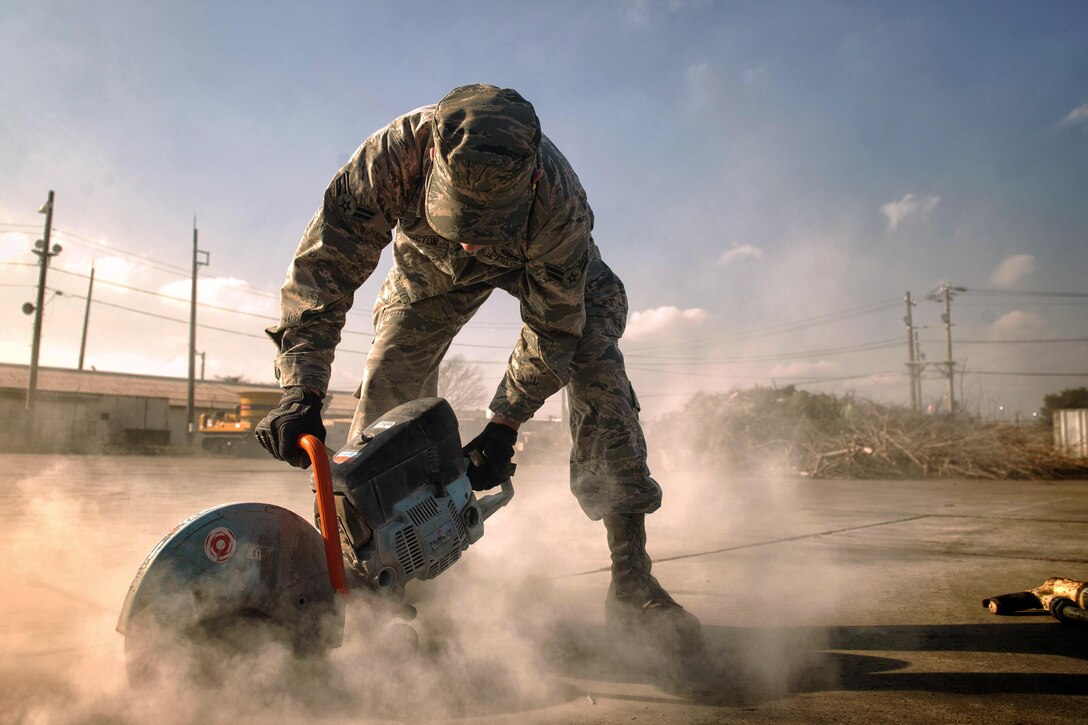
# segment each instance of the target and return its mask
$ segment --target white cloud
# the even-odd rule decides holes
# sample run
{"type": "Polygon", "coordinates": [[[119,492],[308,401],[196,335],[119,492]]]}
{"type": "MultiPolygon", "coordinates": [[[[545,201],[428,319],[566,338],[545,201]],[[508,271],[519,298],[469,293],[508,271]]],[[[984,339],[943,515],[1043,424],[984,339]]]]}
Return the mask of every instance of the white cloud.
{"type": "Polygon", "coordinates": [[[1071,110],[1062,121],[1063,125],[1071,126],[1072,125],[1088,123],[1088,101],[1071,110]]]}
{"type": "Polygon", "coordinates": [[[665,0],[665,2],[654,2],[651,0],[629,0],[627,4],[627,16],[629,21],[635,24],[642,24],[648,21],[652,13],[657,10],[662,9],[671,14],[676,13],[684,9],[687,0],[665,0]]]}
{"type": "Polygon", "coordinates": [[[648,0],[631,0],[628,4],[627,16],[629,21],[635,24],[641,24],[647,22],[649,15],[649,4],[648,0]]]}
{"type": "MultiPolygon", "coordinates": [[[[112,282],[123,285],[133,286],[133,279],[136,271],[136,264],[124,258],[117,256],[108,256],[94,259],[95,276],[97,280],[112,282]]],[[[110,287],[115,293],[125,293],[129,291],[119,287],[110,287]]]]}
{"type": "Polygon", "coordinates": [[[772,367],[770,373],[772,377],[790,378],[805,377],[820,377],[837,374],[839,365],[831,361],[822,360],[813,362],[807,361],[795,361],[777,364],[772,367]]]}
{"type": "MultiPolygon", "coordinates": [[[[206,277],[198,279],[198,287],[197,298],[199,303],[212,305],[242,312],[265,314],[271,317],[278,317],[278,310],[275,301],[258,297],[252,294],[247,283],[243,280],[231,277],[206,277]]],[[[179,280],[161,286],[158,291],[163,294],[177,299],[179,301],[163,301],[172,306],[188,308],[188,301],[190,297],[191,284],[190,280],[179,280]]]]}
{"type": "Polygon", "coordinates": [[[717,258],[717,264],[724,266],[748,258],[760,258],[764,255],[762,249],[750,244],[734,245],[723,253],[717,258]]]}
{"type": "Polygon", "coordinates": [[[673,332],[698,326],[708,318],[708,313],[700,308],[681,309],[674,306],[666,306],[642,311],[637,311],[632,314],[628,322],[624,338],[631,339],[638,339],[665,332],[673,332]]]}
{"type": "MultiPolygon", "coordinates": [[[[63,252],[55,261],[62,267],[79,274],[87,275],[94,266],[96,282],[115,283],[120,285],[137,286],[146,278],[146,266],[129,258],[110,253],[101,248],[107,246],[106,240],[99,240],[97,249],[78,240],[74,241],[68,240],[63,232],[56,232],[53,239],[63,247],[63,252]]],[[[111,294],[127,294],[128,290],[114,286],[110,286],[111,294]]],[[[86,283],[72,279],[79,287],[86,283]]]]}
{"type": "Polygon", "coordinates": [[[767,77],[767,69],[762,66],[744,68],[740,74],[740,80],[743,85],[750,86],[755,86],[764,82],[767,77]]]}
{"type": "Polygon", "coordinates": [[[706,61],[690,65],[686,72],[689,83],[698,84],[703,82],[711,72],[711,65],[706,61]]]}
{"type": "Polygon", "coordinates": [[[986,327],[986,334],[989,339],[1012,339],[1021,337],[1038,336],[1045,334],[1047,330],[1046,322],[1039,315],[1019,310],[1014,310],[1007,313],[986,327]]]}
{"type": "Polygon", "coordinates": [[[1036,270],[1035,258],[1029,254],[1019,254],[1010,256],[1003,260],[990,277],[991,284],[1004,289],[1013,288],[1019,285],[1022,281],[1036,270]]]}
{"type": "MultiPolygon", "coordinates": [[[[0,261],[13,260],[17,257],[24,255],[32,249],[32,243],[26,234],[18,232],[11,232],[0,235],[0,261]]],[[[37,259],[28,257],[26,261],[31,262],[37,259]]]]}
{"type": "Polygon", "coordinates": [[[901,385],[906,377],[905,373],[897,371],[893,372],[889,372],[873,374],[867,378],[856,381],[859,386],[867,383],[873,385],[885,386],[890,385],[901,385]]]}
{"type": "Polygon", "coordinates": [[[888,221],[888,230],[893,231],[903,222],[909,218],[919,221],[925,221],[931,212],[937,207],[941,200],[940,196],[932,195],[920,199],[912,193],[908,193],[901,200],[893,201],[881,205],[881,211],[888,221]]]}
{"type": "Polygon", "coordinates": [[[696,107],[701,107],[711,102],[714,97],[716,82],[714,69],[706,61],[689,66],[686,72],[686,82],[691,103],[696,107]]]}

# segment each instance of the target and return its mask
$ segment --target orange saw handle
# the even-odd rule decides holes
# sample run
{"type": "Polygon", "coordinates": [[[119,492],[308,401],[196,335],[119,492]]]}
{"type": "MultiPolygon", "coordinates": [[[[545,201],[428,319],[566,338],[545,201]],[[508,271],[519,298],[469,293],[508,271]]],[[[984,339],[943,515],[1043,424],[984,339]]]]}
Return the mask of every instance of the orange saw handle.
{"type": "Polygon", "coordinates": [[[348,593],[345,574],[342,549],[331,478],[331,469],[327,451],[322,441],[313,435],[305,434],[298,439],[298,444],[308,455],[313,466],[313,471],[320,524],[330,581],[335,592],[342,595],[348,593]]]}

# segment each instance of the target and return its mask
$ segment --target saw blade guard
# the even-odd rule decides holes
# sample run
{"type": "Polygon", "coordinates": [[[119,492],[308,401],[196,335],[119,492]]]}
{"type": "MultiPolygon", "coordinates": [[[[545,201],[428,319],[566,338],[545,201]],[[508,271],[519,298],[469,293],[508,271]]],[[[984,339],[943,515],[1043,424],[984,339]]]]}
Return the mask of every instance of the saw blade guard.
{"type": "Polygon", "coordinates": [[[340,645],[344,617],[330,581],[321,534],[297,514],[278,506],[260,503],[235,503],[210,508],[182,522],[163,538],[143,562],[127,594],[116,629],[125,636],[131,674],[133,659],[154,659],[157,642],[172,638],[198,639],[230,620],[265,621],[298,649],[323,649],[340,645]]]}

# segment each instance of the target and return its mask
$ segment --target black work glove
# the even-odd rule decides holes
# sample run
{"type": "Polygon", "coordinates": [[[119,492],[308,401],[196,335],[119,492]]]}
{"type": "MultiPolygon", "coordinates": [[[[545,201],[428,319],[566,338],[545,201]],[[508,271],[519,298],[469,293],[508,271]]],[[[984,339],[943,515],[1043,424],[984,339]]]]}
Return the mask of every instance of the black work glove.
{"type": "Polygon", "coordinates": [[[297,386],[293,386],[285,389],[278,407],[270,412],[255,428],[254,433],[260,445],[276,459],[285,461],[293,466],[305,469],[310,466],[309,456],[298,445],[299,437],[304,434],[312,434],[324,442],[327,434],[320,415],[322,403],[320,395],[312,390],[297,386]]]}
{"type": "Polygon", "coordinates": [[[506,425],[490,421],[479,435],[463,447],[463,453],[469,460],[467,472],[473,490],[480,491],[495,487],[513,475],[516,467],[512,462],[514,454],[514,444],[517,438],[517,431],[506,425]]]}

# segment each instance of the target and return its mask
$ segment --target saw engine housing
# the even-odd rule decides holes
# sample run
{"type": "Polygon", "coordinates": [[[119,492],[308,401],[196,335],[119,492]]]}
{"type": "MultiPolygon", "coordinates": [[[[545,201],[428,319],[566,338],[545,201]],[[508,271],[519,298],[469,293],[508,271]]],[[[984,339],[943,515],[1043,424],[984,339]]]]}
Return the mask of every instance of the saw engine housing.
{"type": "MultiPolygon", "coordinates": [[[[476,498],[466,474],[455,415],[444,399],[428,398],[401,405],[383,416],[332,458],[329,477],[322,476],[322,508],[335,510],[335,525],[315,529],[294,512],[268,503],[236,503],[221,505],[192,516],[167,533],[142,564],[128,592],[116,629],[125,635],[126,664],[131,682],[144,682],[160,675],[171,677],[176,643],[197,644],[185,650],[203,654],[194,661],[200,670],[216,671],[240,642],[265,641],[266,634],[308,654],[340,646],[345,619],[342,595],[348,589],[339,573],[343,557],[349,585],[399,595],[409,580],[434,578],[457,561],[464,550],[483,536],[483,521],[513,497],[512,483],[505,481],[500,493],[476,498]]],[[[325,449],[318,439],[305,435],[300,440],[317,469],[323,469],[325,449]]]]}
{"type": "Polygon", "coordinates": [[[508,480],[499,493],[476,499],[467,476],[455,414],[447,402],[440,398],[423,398],[399,406],[382,416],[331,458],[331,469],[335,506],[349,580],[376,590],[399,593],[411,579],[433,579],[455,563],[463,551],[483,536],[483,521],[512,497],[514,491],[508,480]]]}

